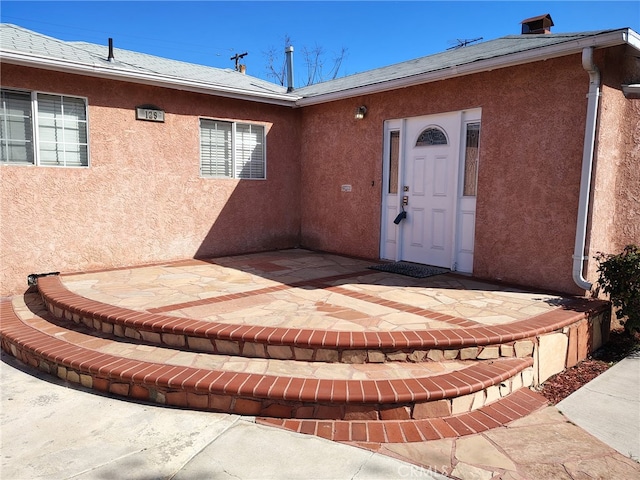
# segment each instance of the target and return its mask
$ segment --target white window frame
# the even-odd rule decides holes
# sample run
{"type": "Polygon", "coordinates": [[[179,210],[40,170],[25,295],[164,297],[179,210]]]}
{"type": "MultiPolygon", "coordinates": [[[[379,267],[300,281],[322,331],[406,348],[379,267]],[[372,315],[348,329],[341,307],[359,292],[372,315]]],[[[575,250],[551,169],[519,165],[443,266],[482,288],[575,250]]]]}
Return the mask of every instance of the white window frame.
{"type": "Polygon", "coordinates": [[[267,180],[267,165],[266,126],[262,124],[247,122],[207,118],[201,117],[199,121],[200,158],[199,165],[201,178],[249,180],[267,180]],[[215,122],[231,126],[231,145],[229,149],[231,158],[227,159],[230,163],[229,167],[230,175],[203,174],[203,169],[203,127],[206,122],[215,122]],[[237,128],[239,126],[247,126],[251,128],[258,128],[262,130],[260,142],[261,150],[262,176],[258,177],[247,177],[238,175],[237,169],[240,156],[239,134],[237,128]]]}
{"type": "MultiPolygon", "coordinates": [[[[85,97],[38,91],[33,91],[2,87],[1,90],[7,92],[13,92],[30,96],[31,108],[31,127],[33,151],[33,163],[23,162],[0,161],[0,165],[9,166],[35,166],[51,168],[89,168],[91,155],[90,153],[89,130],[88,99],[85,97]],[[57,165],[43,163],[42,158],[40,136],[40,122],[38,106],[38,95],[55,96],[68,99],[79,100],[84,104],[84,119],[86,143],[80,142],[74,144],[82,146],[86,146],[86,165],[69,165],[65,162],[57,165]]],[[[62,142],[55,143],[72,144],[75,142],[62,142]]],[[[41,142],[45,144],[51,142],[41,142]]]]}

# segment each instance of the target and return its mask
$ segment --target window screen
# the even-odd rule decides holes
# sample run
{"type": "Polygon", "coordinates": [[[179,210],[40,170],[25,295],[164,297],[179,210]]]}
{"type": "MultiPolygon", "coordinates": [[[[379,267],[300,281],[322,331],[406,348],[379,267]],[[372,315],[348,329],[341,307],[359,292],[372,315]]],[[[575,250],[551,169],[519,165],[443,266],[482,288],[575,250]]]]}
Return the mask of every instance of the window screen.
{"type": "Polygon", "coordinates": [[[232,177],[232,143],[231,139],[232,129],[232,123],[206,120],[201,120],[201,176],[224,177],[232,177]]]}
{"type": "Polygon", "coordinates": [[[264,127],[259,125],[237,123],[203,119],[200,121],[201,175],[205,177],[235,178],[244,179],[266,179],[264,127]]]}
{"type": "Polygon", "coordinates": [[[34,164],[33,129],[32,110],[31,97],[30,93],[3,91],[1,93],[1,107],[2,107],[0,123],[0,159],[3,163],[20,164],[34,164]]]}
{"type": "Polygon", "coordinates": [[[40,161],[40,165],[59,166],[88,166],[88,151],[85,104],[82,99],[42,94],[37,95],[37,107],[40,161]]]}

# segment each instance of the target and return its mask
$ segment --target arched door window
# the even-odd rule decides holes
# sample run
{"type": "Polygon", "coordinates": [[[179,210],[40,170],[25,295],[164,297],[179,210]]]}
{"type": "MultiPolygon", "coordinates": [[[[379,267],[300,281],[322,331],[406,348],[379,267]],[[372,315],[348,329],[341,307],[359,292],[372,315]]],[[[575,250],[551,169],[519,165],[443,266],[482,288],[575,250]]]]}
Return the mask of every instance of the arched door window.
{"type": "Polygon", "coordinates": [[[448,143],[446,135],[443,130],[437,127],[428,127],[420,134],[416,142],[416,147],[424,146],[443,145],[447,145],[448,143]]]}

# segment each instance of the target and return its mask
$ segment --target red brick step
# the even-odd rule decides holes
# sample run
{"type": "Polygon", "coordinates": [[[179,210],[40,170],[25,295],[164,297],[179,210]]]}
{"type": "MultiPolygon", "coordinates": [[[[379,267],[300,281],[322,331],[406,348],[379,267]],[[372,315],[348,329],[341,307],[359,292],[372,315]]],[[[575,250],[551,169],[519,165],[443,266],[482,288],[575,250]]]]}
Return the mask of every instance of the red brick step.
{"type": "Polygon", "coordinates": [[[38,288],[49,310],[54,316],[83,323],[92,328],[124,337],[144,340],[162,345],[184,346],[194,350],[214,353],[308,361],[338,361],[349,363],[353,351],[378,353],[386,362],[394,357],[388,353],[436,350],[458,350],[468,347],[498,346],[560,330],[585,318],[587,314],[604,309],[605,303],[575,300],[570,308],[559,309],[524,320],[502,325],[480,326],[433,330],[381,331],[337,331],[317,329],[289,328],[228,324],[133,310],[109,305],[82,297],[68,290],[57,275],[38,279],[38,288]],[[328,351],[338,352],[328,356],[328,351]]]}
{"type": "Polygon", "coordinates": [[[371,444],[420,442],[448,438],[454,438],[483,432],[509,423],[530,414],[548,404],[544,397],[528,389],[521,389],[506,397],[472,412],[442,417],[416,420],[302,420],[259,417],[255,420],[259,423],[290,430],[295,432],[314,435],[335,441],[344,442],[366,443],[368,448],[372,448],[371,444]]]}
{"type": "Polygon", "coordinates": [[[322,379],[242,373],[163,364],[130,359],[100,352],[76,345],[38,330],[22,321],[16,314],[10,301],[1,301],[0,306],[0,327],[2,348],[24,362],[65,379],[105,392],[168,405],[264,416],[345,419],[360,417],[371,419],[383,418],[385,413],[396,408],[406,412],[409,417],[417,418],[416,407],[431,402],[467,395],[506,382],[533,363],[531,358],[509,358],[486,362],[478,362],[461,370],[422,378],[375,380],[354,380],[322,379]]]}

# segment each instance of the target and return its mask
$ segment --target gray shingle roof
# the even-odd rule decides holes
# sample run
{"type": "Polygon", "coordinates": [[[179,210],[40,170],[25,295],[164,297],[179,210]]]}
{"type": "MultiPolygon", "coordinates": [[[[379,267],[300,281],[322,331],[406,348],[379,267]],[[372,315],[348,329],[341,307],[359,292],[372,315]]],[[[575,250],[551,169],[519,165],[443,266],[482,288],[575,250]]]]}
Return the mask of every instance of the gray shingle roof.
{"type": "Polygon", "coordinates": [[[121,49],[115,49],[115,62],[107,61],[108,47],[84,42],[68,42],[50,37],[10,24],[0,24],[0,55],[14,54],[27,56],[36,61],[55,61],[58,66],[68,64],[87,71],[98,70],[103,73],[115,72],[124,80],[149,82],[156,77],[174,88],[192,84],[211,93],[219,91],[229,94],[240,93],[246,98],[276,99],[291,105],[297,100],[301,105],[328,99],[334,94],[345,96],[354,95],[368,87],[383,89],[397,81],[429,81],[424,75],[443,73],[447,75],[454,75],[458,69],[467,73],[487,61],[500,62],[491,68],[507,65],[511,58],[519,58],[519,62],[533,61],[533,54],[539,52],[543,54],[560,51],[564,55],[578,51],[585,46],[599,46],[631,42],[636,48],[640,49],[640,36],[631,30],[623,29],[561,34],[512,35],[368,71],[297,89],[287,95],[285,87],[229,69],[222,69],[178,61],[121,49]]]}
{"type": "Polygon", "coordinates": [[[134,73],[155,74],[191,81],[204,82],[212,86],[216,85],[262,93],[286,94],[286,88],[279,85],[231,70],[193,64],[121,49],[114,49],[115,62],[107,61],[108,51],[107,46],[81,42],[68,42],[50,37],[10,24],[0,24],[0,49],[4,52],[16,52],[29,54],[45,58],[77,63],[89,66],[99,66],[105,69],[110,69],[134,73]]]}
{"type": "Polygon", "coordinates": [[[471,64],[478,61],[496,58],[560,44],[615,31],[615,30],[599,31],[563,34],[512,35],[447,51],[376,69],[297,89],[296,93],[305,97],[309,97],[337,92],[364,86],[379,84],[389,81],[471,64]]]}

